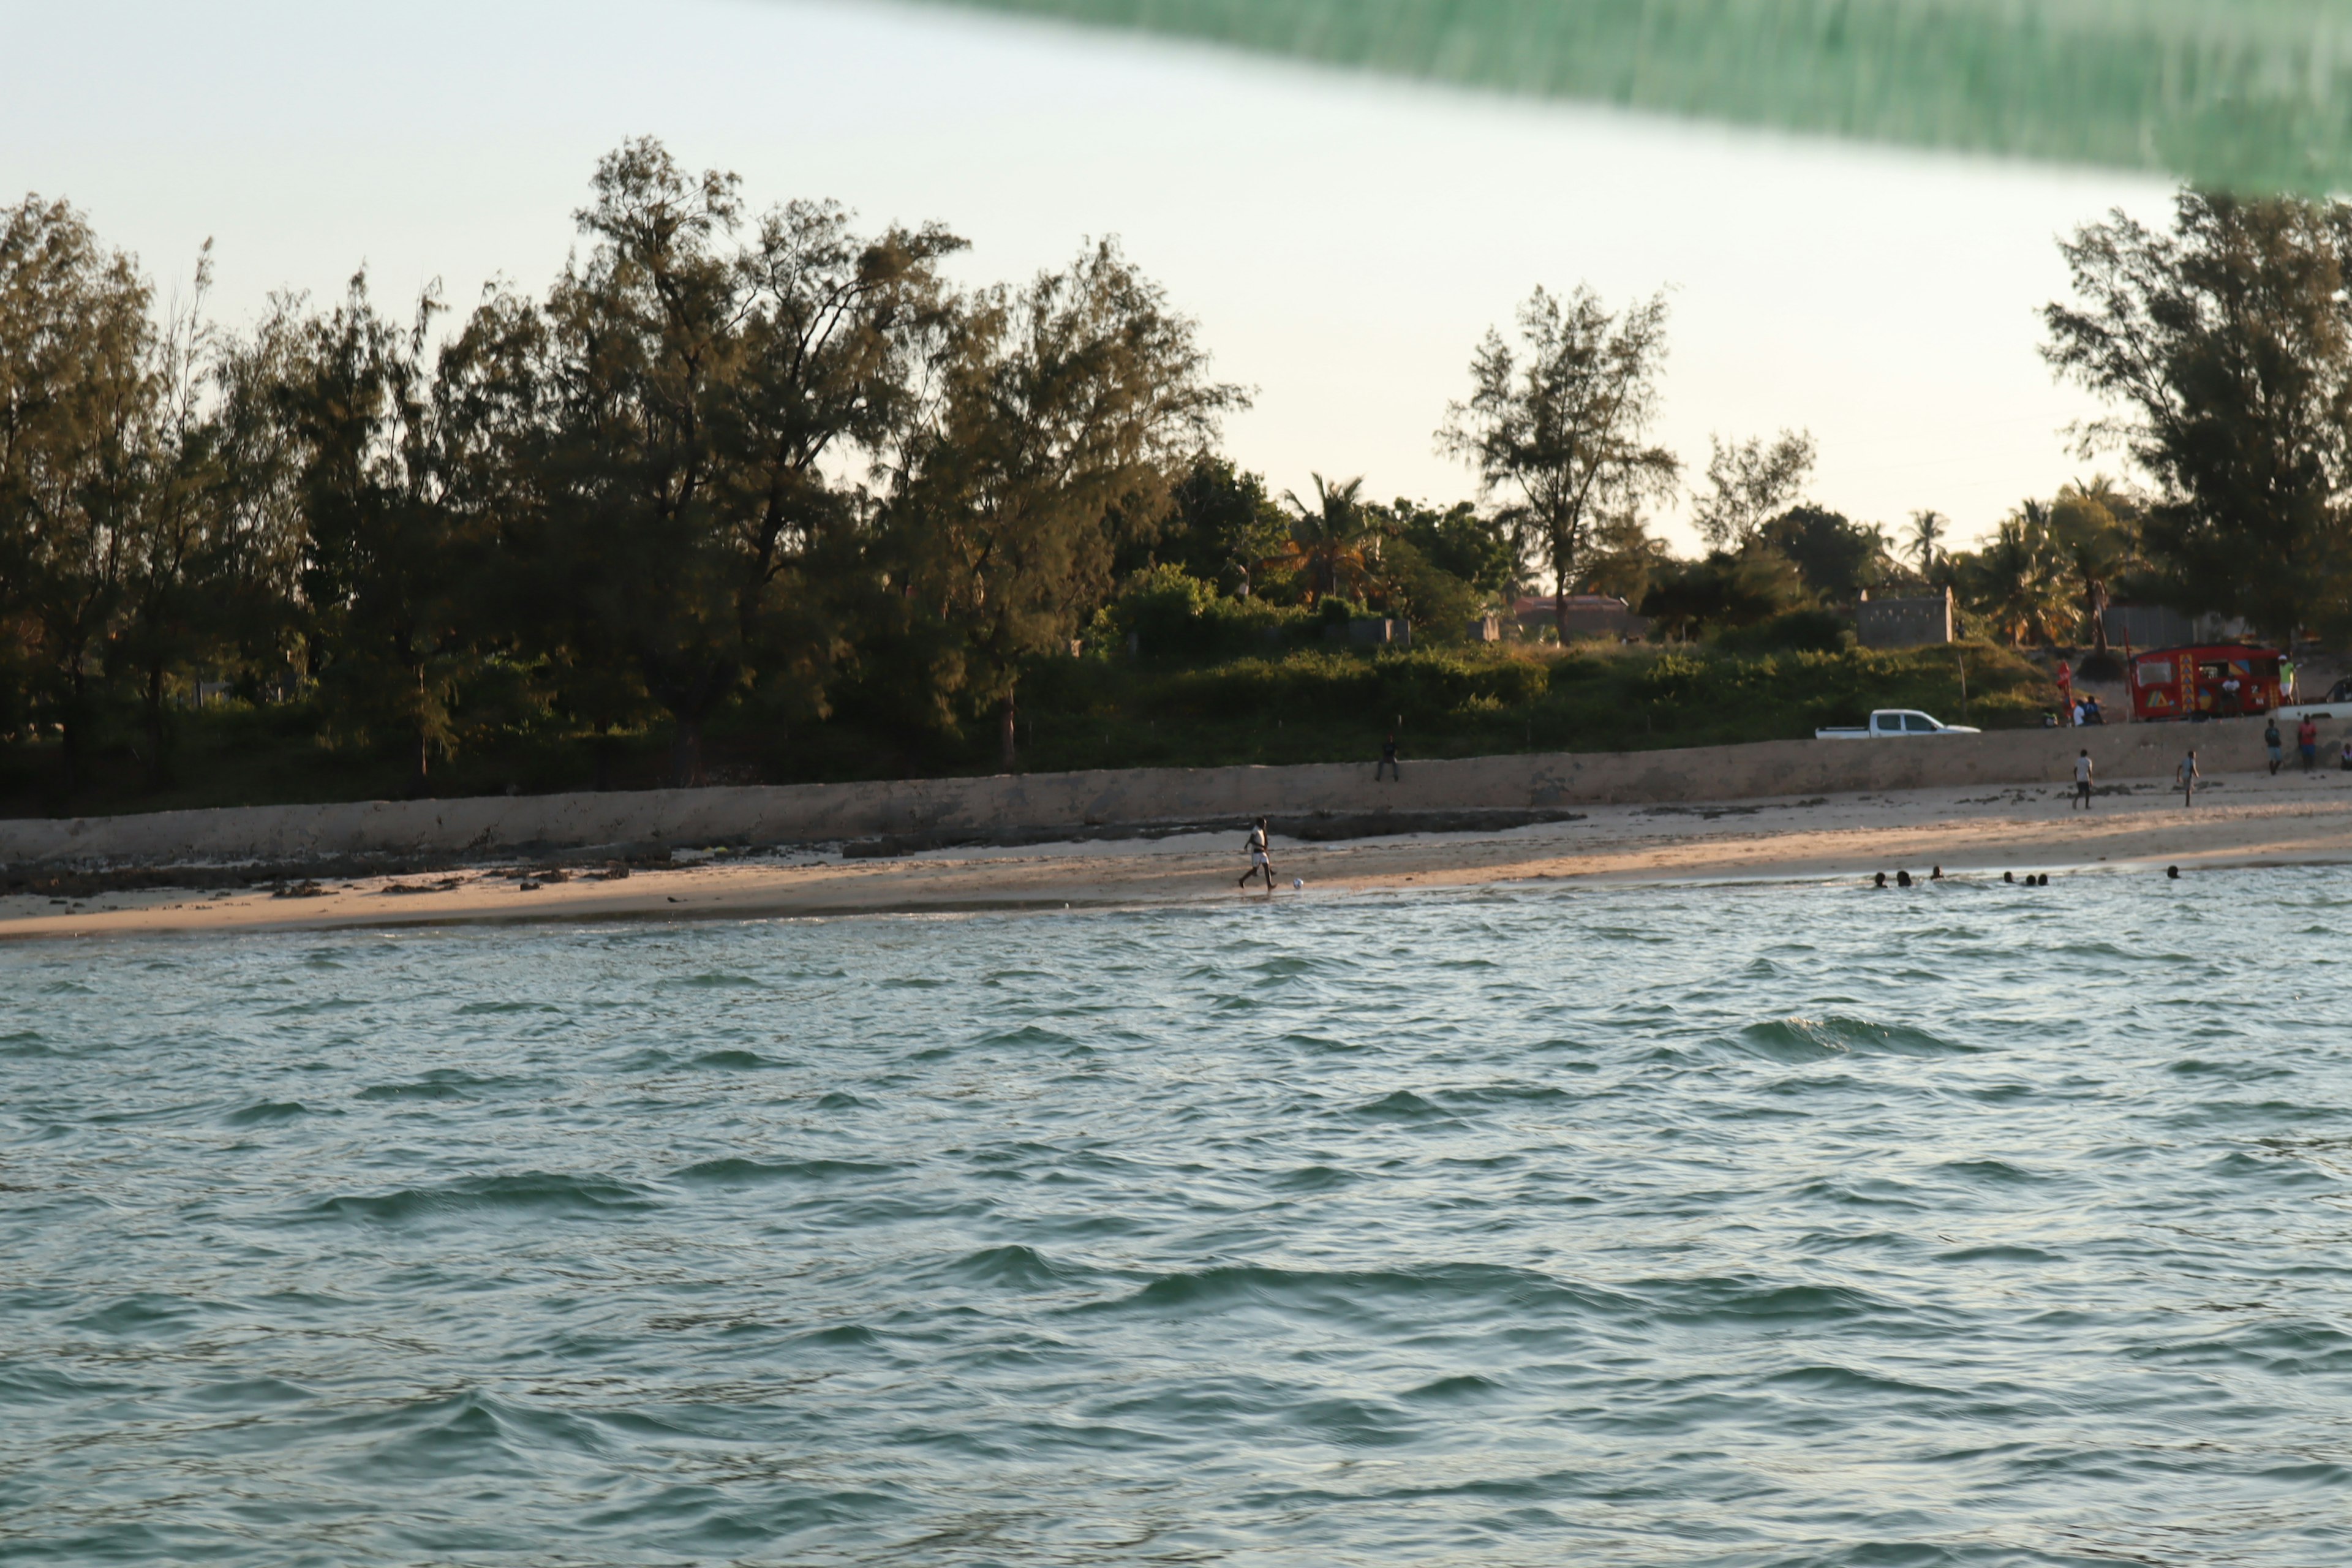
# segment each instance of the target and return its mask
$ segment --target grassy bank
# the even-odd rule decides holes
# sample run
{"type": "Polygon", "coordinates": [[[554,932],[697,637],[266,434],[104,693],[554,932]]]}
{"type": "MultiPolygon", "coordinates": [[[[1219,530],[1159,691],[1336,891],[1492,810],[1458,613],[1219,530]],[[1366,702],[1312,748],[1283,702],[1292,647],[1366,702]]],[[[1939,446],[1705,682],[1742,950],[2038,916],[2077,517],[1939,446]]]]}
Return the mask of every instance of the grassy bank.
{"type": "MultiPolygon", "coordinates": [[[[1306,648],[1209,664],[1154,663],[1103,655],[1041,662],[1024,678],[1020,731],[1025,772],[1166,765],[1286,764],[1371,758],[1392,728],[1407,758],[1438,758],[1534,751],[1641,750],[1804,737],[1819,725],[1858,721],[1874,707],[1913,707],[1989,728],[2034,724],[2053,697],[2036,665],[2006,649],[1973,644],[1899,651],[1737,653],[1692,647],[1482,647],[1381,653],[1306,648]]],[[[86,814],[399,796],[410,787],[404,757],[320,746],[315,710],[296,702],[258,707],[232,703],[177,715],[169,784],[157,788],[133,725],[100,736],[81,789],[62,796],[53,742],[0,751],[0,809],[10,815],[86,814]]],[[[908,723],[887,690],[850,683],[827,721],[783,727],[736,711],[711,725],[705,752],[710,782],[777,784],[998,772],[994,730],[978,719],[950,729],[908,723]]],[[[474,735],[435,771],[430,793],[446,796],[654,786],[667,782],[670,738],[660,727],[598,737],[545,717],[474,735]]]]}

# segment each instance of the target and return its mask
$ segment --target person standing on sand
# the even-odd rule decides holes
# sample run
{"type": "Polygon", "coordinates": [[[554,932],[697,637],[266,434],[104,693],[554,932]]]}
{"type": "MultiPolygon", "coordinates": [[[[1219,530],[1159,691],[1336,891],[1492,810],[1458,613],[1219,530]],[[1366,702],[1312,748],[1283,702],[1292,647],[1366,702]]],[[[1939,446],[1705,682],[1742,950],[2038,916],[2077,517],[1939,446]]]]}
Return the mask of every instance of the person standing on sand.
{"type": "Polygon", "coordinates": [[[2279,771],[2283,761],[2283,741],[2274,715],[2267,721],[2263,739],[2267,752],[2270,774],[2275,775],[2279,771]]]}
{"type": "Polygon", "coordinates": [[[2193,807],[2193,792],[2200,777],[2195,751],[2191,748],[2178,766],[2177,776],[2184,793],[2184,807],[2193,807]]]}
{"type": "Polygon", "coordinates": [[[1394,782],[1401,782],[1401,769],[1398,753],[1398,743],[1394,733],[1391,732],[1386,738],[1380,762],[1376,764],[1375,782],[1380,782],[1384,773],[1394,782]]]}
{"type": "Polygon", "coordinates": [[[2070,809],[2078,805],[2086,810],[2091,808],[2094,765],[2087,750],[2083,748],[2074,764],[2074,799],[2070,804],[2070,809]]]}
{"type": "Polygon", "coordinates": [[[1271,867],[1266,817],[1256,818],[1245,844],[1251,865],[1239,880],[1238,886],[1245,888],[1254,878],[1263,874],[1267,893],[1271,895],[1275,887],[1274,874],[1271,867]]]}
{"type": "Polygon", "coordinates": [[[2315,766],[2317,748],[2317,731],[2315,720],[2306,714],[2298,726],[2297,741],[2303,768],[2306,773],[2315,766]]]}

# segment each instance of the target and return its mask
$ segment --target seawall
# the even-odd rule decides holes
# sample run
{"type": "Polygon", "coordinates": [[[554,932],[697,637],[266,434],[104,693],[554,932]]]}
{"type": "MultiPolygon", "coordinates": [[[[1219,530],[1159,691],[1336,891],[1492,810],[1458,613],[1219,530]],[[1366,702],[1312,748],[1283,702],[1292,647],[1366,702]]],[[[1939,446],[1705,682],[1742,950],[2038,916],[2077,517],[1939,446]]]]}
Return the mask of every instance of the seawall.
{"type": "MultiPolygon", "coordinates": [[[[2065,782],[2078,747],[2090,749],[2101,780],[2169,778],[2184,749],[2195,745],[2206,773],[2250,771],[2264,766],[2259,720],[2190,725],[2129,725],[1884,741],[1794,741],[1635,752],[1507,755],[1405,763],[1402,782],[1374,783],[1372,763],[1102,771],[949,779],[232,808],[92,817],[0,819],[0,860],[12,868],[326,860],[354,856],[432,862],[625,845],[809,844],[886,837],[973,837],[1244,819],[1374,813],[1394,814],[1399,832],[1412,829],[1416,815],[1469,811],[1556,811],[1580,805],[1701,802],[1921,788],[2065,782]]],[[[2341,725],[2326,725],[2331,750],[2341,725]]]]}

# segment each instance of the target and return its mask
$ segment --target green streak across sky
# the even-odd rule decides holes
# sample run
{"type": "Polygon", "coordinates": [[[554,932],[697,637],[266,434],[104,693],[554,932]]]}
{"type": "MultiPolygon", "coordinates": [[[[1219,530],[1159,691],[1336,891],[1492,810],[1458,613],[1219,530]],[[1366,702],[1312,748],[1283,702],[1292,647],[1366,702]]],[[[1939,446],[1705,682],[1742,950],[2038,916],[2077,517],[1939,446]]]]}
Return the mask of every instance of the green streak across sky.
{"type": "Polygon", "coordinates": [[[1857,139],[2171,173],[2200,184],[2318,193],[2352,187],[2352,0],[946,0],[971,7],[1155,32],[1449,83],[1857,139]]]}

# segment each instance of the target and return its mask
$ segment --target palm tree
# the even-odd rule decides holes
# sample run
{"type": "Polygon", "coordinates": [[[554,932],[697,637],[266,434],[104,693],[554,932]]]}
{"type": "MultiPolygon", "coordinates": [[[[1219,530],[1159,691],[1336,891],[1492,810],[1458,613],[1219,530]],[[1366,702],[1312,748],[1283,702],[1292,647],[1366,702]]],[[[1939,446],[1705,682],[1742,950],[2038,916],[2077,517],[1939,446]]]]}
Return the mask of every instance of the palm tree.
{"type": "Polygon", "coordinates": [[[2081,581],[2081,602],[2090,626],[2094,648],[2092,658],[2105,662],[2109,655],[2104,616],[2109,601],[2108,581],[2129,565],[2133,552],[2132,531],[2123,520],[2132,510],[2132,500],[2103,474],[2085,484],[2078,479],[2063,488],[2051,511],[2053,541],[2071,561],[2081,581]]]}
{"type": "Polygon", "coordinates": [[[1945,515],[1933,510],[1922,510],[1912,512],[1907,548],[1917,562],[1921,578],[1933,582],[1933,567],[1942,555],[1941,542],[1948,536],[1950,522],[1945,515]]]}
{"type": "Polygon", "coordinates": [[[2037,500],[2027,500],[1998,527],[1995,539],[1975,555],[1970,574],[1971,606],[2020,647],[2029,639],[2048,641],[2056,626],[2064,623],[2071,612],[2070,563],[2052,534],[2050,507],[2037,500]]]}
{"type": "Polygon", "coordinates": [[[1337,593],[1342,577],[1358,581],[1366,575],[1368,545],[1376,542],[1376,531],[1360,494],[1364,480],[1361,476],[1330,484],[1319,474],[1312,474],[1317,505],[1308,508],[1294,492],[1285,491],[1284,500],[1296,510],[1290,521],[1290,538],[1279,561],[1307,574],[1310,603],[1337,593]]]}

